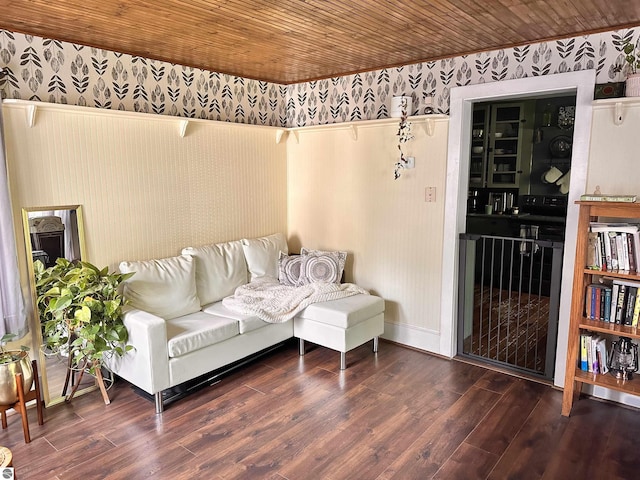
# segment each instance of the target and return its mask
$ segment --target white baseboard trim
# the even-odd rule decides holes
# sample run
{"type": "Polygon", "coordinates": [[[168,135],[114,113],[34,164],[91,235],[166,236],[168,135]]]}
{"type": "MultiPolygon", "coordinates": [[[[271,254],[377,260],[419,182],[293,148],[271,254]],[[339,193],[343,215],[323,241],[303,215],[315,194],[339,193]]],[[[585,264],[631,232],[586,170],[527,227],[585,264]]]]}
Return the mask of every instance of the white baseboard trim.
{"type": "Polygon", "coordinates": [[[381,338],[418,349],[437,354],[440,354],[440,333],[436,331],[409,325],[396,324],[385,322],[384,333],[381,338]]]}

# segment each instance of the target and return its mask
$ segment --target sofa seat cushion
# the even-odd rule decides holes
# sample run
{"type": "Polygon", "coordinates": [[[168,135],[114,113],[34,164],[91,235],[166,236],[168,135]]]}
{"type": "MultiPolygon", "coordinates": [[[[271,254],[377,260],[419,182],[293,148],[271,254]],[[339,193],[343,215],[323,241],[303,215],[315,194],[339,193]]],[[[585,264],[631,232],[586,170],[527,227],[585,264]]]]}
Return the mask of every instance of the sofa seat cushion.
{"type": "Polygon", "coordinates": [[[239,335],[239,329],[237,320],[208,314],[201,311],[166,321],[166,325],[169,357],[175,358],[223,341],[233,337],[239,335]]]}
{"type": "Polygon", "coordinates": [[[235,312],[228,309],[221,302],[217,302],[203,307],[203,312],[221,317],[232,319],[238,322],[240,335],[263,327],[269,325],[269,323],[264,321],[258,317],[235,312]]]}
{"type": "Polygon", "coordinates": [[[346,329],[383,312],[385,307],[383,298],[372,295],[359,294],[344,298],[330,301],[315,303],[310,305],[300,312],[296,317],[311,320],[330,325],[346,329]]]}

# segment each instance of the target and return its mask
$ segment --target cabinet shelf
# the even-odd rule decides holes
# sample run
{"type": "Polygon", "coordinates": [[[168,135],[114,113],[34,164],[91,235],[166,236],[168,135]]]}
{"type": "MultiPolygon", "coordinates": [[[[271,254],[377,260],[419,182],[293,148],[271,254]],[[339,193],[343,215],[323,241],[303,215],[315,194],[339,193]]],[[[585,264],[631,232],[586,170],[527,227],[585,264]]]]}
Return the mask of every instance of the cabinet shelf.
{"type": "Polygon", "coordinates": [[[607,335],[628,337],[636,340],[640,339],[640,328],[584,318],[585,293],[587,286],[602,277],[640,282],[640,275],[631,273],[603,271],[585,268],[587,256],[588,234],[591,221],[602,217],[624,219],[640,219],[640,204],[617,202],[577,202],[580,207],[574,269],[574,277],[570,317],[566,362],[566,370],[562,409],[562,415],[568,416],[572,408],[576,391],[580,392],[583,384],[594,385],[622,392],[640,396],[640,376],[630,381],[620,380],[609,374],[593,374],[576,368],[579,356],[580,333],[588,331],[607,335]]]}

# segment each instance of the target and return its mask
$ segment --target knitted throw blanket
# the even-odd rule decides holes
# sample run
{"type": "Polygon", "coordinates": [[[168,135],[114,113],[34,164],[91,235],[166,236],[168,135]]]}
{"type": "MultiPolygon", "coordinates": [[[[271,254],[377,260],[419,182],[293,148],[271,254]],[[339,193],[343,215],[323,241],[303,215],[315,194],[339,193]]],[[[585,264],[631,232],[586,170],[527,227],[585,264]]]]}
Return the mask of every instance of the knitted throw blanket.
{"type": "Polygon", "coordinates": [[[297,287],[281,285],[277,280],[269,277],[261,277],[236,289],[234,295],[225,298],[221,301],[225,307],[232,311],[247,315],[254,315],[269,323],[282,323],[294,317],[297,313],[313,303],[334,300],[358,294],[370,294],[355,284],[313,283],[297,287]]]}

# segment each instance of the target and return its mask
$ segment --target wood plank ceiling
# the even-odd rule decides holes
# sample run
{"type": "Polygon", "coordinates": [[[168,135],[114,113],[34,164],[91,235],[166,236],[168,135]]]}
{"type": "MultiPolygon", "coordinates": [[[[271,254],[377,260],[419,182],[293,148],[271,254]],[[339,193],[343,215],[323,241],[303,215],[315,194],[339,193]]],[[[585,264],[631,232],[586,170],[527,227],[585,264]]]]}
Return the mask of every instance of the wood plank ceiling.
{"type": "Polygon", "coordinates": [[[501,48],[607,30],[640,25],[640,1],[634,0],[350,0],[0,0],[0,28],[214,71],[287,84],[501,48]]]}

